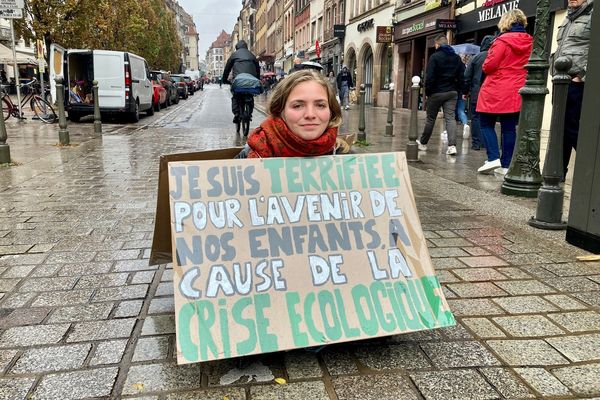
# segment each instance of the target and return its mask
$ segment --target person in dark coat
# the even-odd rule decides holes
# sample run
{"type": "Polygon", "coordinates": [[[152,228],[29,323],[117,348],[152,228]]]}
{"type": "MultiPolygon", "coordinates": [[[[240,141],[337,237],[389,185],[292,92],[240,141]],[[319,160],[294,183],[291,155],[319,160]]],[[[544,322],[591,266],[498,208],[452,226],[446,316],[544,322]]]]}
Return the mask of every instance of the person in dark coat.
{"type": "Polygon", "coordinates": [[[488,173],[492,172],[504,175],[510,165],[516,140],[516,128],[522,103],[522,98],[518,91],[525,85],[527,72],[525,68],[530,56],[533,45],[533,37],[526,32],[527,18],[521,9],[513,9],[502,16],[498,24],[501,33],[494,41],[482,66],[485,78],[480,90],[477,102],[476,111],[480,113],[481,129],[485,144],[487,155],[487,161],[478,169],[478,173],[488,173]],[[502,140],[502,155],[500,153],[495,126],[498,119],[500,120],[502,140]]]}
{"type": "Polygon", "coordinates": [[[337,77],[337,84],[340,98],[342,106],[347,110],[349,109],[349,92],[353,85],[352,75],[350,73],[346,65],[344,65],[341,70],[337,77]]]}
{"type": "MultiPolygon", "coordinates": [[[[229,79],[230,72],[234,79],[239,73],[247,73],[259,79],[260,75],[260,67],[257,59],[248,49],[247,43],[241,39],[236,45],[236,50],[229,58],[226,63],[221,82],[226,83],[232,83],[229,79]]],[[[234,115],[234,123],[239,122],[239,113],[237,96],[233,95],[232,98],[232,112],[234,115]]],[[[253,106],[253,102],[250,108],[252,115],[253,106]]]]}
{"type": "Polygon", "coordinates": [[[480,89],[484,77],[483,75],[482,66],[486,58],[488,50],[494,40],[494,36],[490,35],[486,35],[482,40],[479,53],[473,57],[467,66],[465,72],[465,87],[470,97],[471,128],[472,145],[472,149],[479,150],[483,147],[483,141],[481,136],[480,117],[479,113],[476,112],[476,107],[480,89]]]}
{"type": "Polygon", "coordinates": [[[448,135],[448,142],[447,155],[456,155],[456,129],[455,112],[457,96],[463,93],[464,75],[465,66],[460,57],[455,52],[444,35],[440,35],[435,40],[436,51],[428,60],[425,87],[425,93],[427,97],[427,120],[421,136],[417,142],[419,150],[426,151],[428,142],[431,137],[438,111],[442,108],[448,135]]]}

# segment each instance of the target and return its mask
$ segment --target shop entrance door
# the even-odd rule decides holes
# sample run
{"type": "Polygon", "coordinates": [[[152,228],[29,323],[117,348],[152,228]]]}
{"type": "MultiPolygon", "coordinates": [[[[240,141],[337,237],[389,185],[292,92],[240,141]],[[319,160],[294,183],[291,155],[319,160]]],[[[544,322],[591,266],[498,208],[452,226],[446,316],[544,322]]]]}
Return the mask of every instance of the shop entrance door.
{"type": "Polygon", "coordinates": [[[373,70],[373,55],[370,50],[365,56],[363,81],[365,85],[365,104],[371,105],[373,97],[372,94],[373,70]]]}

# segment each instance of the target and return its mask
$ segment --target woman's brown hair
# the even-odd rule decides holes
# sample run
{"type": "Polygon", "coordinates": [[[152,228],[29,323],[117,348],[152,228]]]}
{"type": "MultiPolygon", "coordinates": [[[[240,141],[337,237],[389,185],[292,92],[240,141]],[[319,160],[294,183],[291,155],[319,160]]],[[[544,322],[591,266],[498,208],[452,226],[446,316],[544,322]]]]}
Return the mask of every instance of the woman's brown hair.
{"type": "Polygon", "coordinates": [[[314,81],[323,86],[327,93],[328,103],[331,115],[328,127],[336,127],[342,124],[342,114],[341,109],[334,92],[330,84],[322,74],[309,70],[301,70],[292,73],[280,81],[272,92],[269,102],[268,109],[269,114],[273,117],[281,117],[281,116],[290,93],[299,84],[305,82],[314,81]]]}

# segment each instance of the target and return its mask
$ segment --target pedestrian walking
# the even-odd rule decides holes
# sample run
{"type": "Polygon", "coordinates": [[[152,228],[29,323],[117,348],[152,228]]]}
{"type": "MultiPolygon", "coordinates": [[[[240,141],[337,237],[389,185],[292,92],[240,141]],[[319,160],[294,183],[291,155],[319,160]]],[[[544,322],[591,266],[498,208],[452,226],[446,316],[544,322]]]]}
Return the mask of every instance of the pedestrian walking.
{"type": "Polygon", "coordinates": [[[346,65],[343,65],[342,69],[337,77],[337,85],[339,92],[339,96],[343,106],[347,111],[349,108],[349,91],[353,86],[353,82],[352,77],[346,65]]]}
{"type": "Polygon", "coordinates": [[[593,9],[593,0],[569,0],[567,17],[558,29],[557,42],[557,50],[553,56],[553,60],[561,56],[566,56],[571,59],[572,65],[569,74],[572,78],[568,88],[567,105],[565,116],[563,152],[563,177],[566,177],[572,149],[576,150],[578,138],[580,120],[587,67],[589,45],[591,36],[591,16],[593,9]]]}
{"type": "Polygon", "coordinates": [[[328,80],[331,87],[333,91],[338,102],[339,103],[341,104],[338,92],[337,82],[337,78],[335,76],[333,71],[330,71],[328,75],[328,80]]]}
{"type": "Polygon", "coordinates": [[[463,92],[464,76],[465,67],[461,59],[456,53],[452,47],[448,45],[448,39],[442,34],[435,39],[435,52],[429,59],[426,70],[425,93],[427,97],[426,108],[426,123],[422,135],[417,142],[419,150],[426,151],[428,142],[432,133],[438,112],[442,108],[445,123],[448,135],[448,142],[447,155],[456,155],[456,130],[455,111],[458,94],[463,92]]]}
{"type": "Polygon", "coordinates": [[[471,59],[465,70],[465,88],[467,89],[469,97],[469,106],[471,117],[471,148],[475,150],[480,150],[484,146],[480,124],[480,114],[476,111],[476,107],[480,89],[484,77],[482,67],[487,55],[488,50],[495,37],[491,35],[487,35],[482,40],[480,47],[480,52],[471,59]]]}
{"type": "Polygon", "coordinates": [[[478,169],[478,173],[489,173],[493,171],[502,175],[506,174],[512,158],[516,137],[516,132],[522,101],[519,91],[525,84],[526,76],[525,66],[530,56],[533,44],[533,37],[526,32],[527,19],[524,13],[519,9],[515,9],[503,14],[498,24],[500,34],[492,43],[482,67],[485,77],[478,96],[476,111],[480,113],[481,129],[487,153],[487,161],[478,169]],[[502,145],[502,155],[500,153],[495,125],[498,119],[501,125],[502,145]]]}
{"type": "Polygon", "coordinates": [[[336,149],[338,128],[342,121],[341,109],[335,98],[334,92],[325,76],[312,70],[296,71],[282,81],[274,88],[267,108],[269,115],[252,133],[249,137],[245,147],[237,158],[298,157],[316,156],[334,153],[336,149]]]}

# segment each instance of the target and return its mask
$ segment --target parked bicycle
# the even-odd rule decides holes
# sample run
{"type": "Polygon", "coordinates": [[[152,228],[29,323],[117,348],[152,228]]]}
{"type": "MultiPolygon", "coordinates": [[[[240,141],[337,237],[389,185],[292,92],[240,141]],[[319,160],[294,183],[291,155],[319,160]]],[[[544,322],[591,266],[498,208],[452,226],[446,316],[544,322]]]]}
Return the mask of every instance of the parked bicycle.
{"type": "MultiPolygon", "coordinates": [[[[38,119],[45,123],[53,123],[58,120],[57,115],[49,102],[44,99],[40,95],[41,89],[37,79],[33,78],[29,83],[19,84],[19,90],[26,88],[33,89],[28,91],[23,97],[20,104],[22,109],[28,102],[32,110],[38,119]]],[[[1,89],[2,112],[5,121],[11,116],[20,119],[25,119],[24,115],[19,113],[19,107],[13,102],[11,98],[5,90],[9,85],[0,85],[1,89]]]]}

